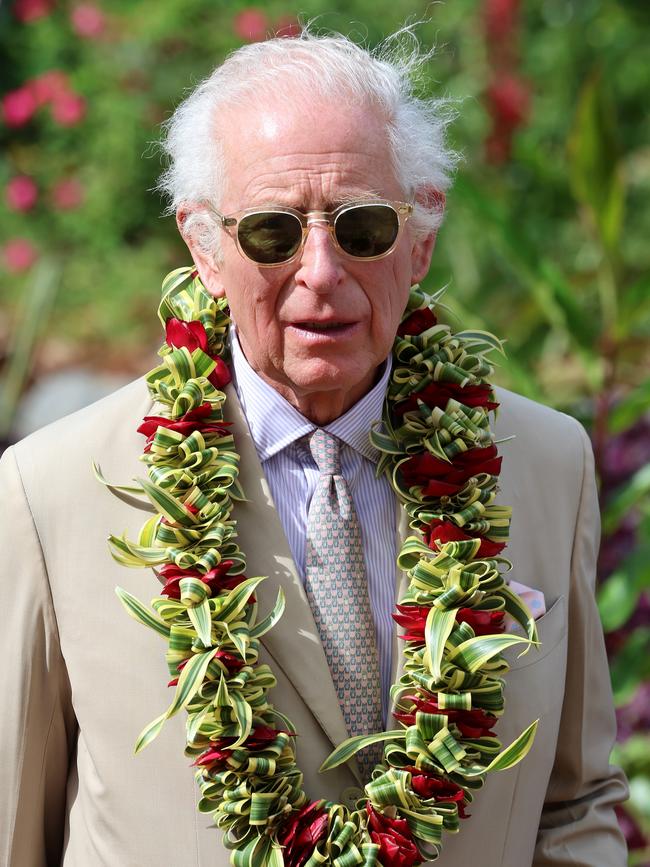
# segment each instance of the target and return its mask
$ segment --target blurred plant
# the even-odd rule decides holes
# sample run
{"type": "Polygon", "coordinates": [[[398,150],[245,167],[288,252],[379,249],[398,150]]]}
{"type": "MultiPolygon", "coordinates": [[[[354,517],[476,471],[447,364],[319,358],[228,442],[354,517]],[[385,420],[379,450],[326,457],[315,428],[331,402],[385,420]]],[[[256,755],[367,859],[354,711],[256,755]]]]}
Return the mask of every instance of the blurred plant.
{"type": "Polygon", "coordinates": [[[3,368],[0,377],[0,444],[5,444],[9,436],[13,417],[25,383],[31,371],[34,357],[34,348],[48,320],[60,283],[61,265],[55,260],[41,260],[30,286],[30,291],[22,298],[22,307],[20,319],[7,353],[8,360],[3,368]]]}
{"type": "MultiPolygon", "coordinates": [[[[596,284],[602,321],[598,343],[602,368],[602,381],[594,402],[593,439],[596,464],[600,476],[604,534],[601,548],[609,573],[601,566],[600,608],[608,640],[619,719],[637,720],[631,731],[645,732],[646,746],[650,753],[650,738],[643,723],[650,711],[630,713],[628,703],[637,708],[647,702],[648,694],[644,686],[650,676],[650,442],[648,435],[650,424],[650,376],[640,381],[637,387],[626,395],[619,371],[619,359],[625,347],[637,330],[628,319],[627,328],[618,312],[625,293],[625,269],[620,254],[625,212],[626,182],[622,168],[620,140],[613,99],[600,68],[588,78],[581,92],[568,150],[572,191],[583,209],[588,229],[599,244],[601,255],[596,284]]],[[[639,787],[632,788],[630,809],[646,833],[650,828],[650,801],[647,790],[650,780],[647,776],[644,797],[638,799],[639,787]]],[[[636,838],[627,840],[630,848],[646,848],[636,838]]]]}
{"type": "Polygon", "coordinates": [[[485,100],[492,125],[485,142],[487,161],[495,164],[506,162],[511,156],[513,134],[527,121],[530,110],[530,87],[519,75],[519,39],[520,33],[519,0],[485,0],[483,9],[486,51],[491,72],[491,80],[485,92],[485,100]]]}
{"type": "MultiPolygon", "coordinates": [[[[629,64],[620,65],[630,48],[631,28],[638,25],[635,15],[606,3],[591,3],[589,9],[560,1],[543,4],[548,20],[551,8],[563,35],[552,43],[549,29],[537,30],[530,17],[520,32],[517,2],[484,2],[480,36],[486,41],[485,70],[493,79],[488,88],[488,161],[497,166],[491,172],[475,160],[461,175],[449,200],[449,219],[440,236],[439,251],[453,263],[462,318],[488,328],[510,321],[509,362],[504,366],[502,382],[580,417],[591,431],[603,511],[603,539],[599,570],[599,606],[605,629],[620,730],[616,754],[631,780],[631,801],[618,812],[631,849],[630,864],[644,864],[650,857],[650,768],[632,760],[628,742],[650,755],[650,695],[646,685],[650,675],[650,287],[648,247],[640,242],[648,212],[639,206],[650,185],[650,156],[642,134],[626,125],[640,94],[630,83],[648,82],[648,74],[629,64]],[[502,104],[491,93],[496,69],[518,70],[502,104]],[[525,80],[538,83],[534,112],[516,85],[525,80]],[[598,61],[583,48],[598,33],[598,61]],[[520,70],[518,39],[528,32],[520,70]],[[555,75],[564,77],[562,88],[553,85],[555,75]],[[567,93],[562,89],[574,81],[578,87],[567,93]],[[499,122],[505,138],[499,144],[499,122]],[[616,32],[605,37],[608,25],[616,32]]],[[[435,286],[448,276],[435,266],[429,280],[435,286]]]]}

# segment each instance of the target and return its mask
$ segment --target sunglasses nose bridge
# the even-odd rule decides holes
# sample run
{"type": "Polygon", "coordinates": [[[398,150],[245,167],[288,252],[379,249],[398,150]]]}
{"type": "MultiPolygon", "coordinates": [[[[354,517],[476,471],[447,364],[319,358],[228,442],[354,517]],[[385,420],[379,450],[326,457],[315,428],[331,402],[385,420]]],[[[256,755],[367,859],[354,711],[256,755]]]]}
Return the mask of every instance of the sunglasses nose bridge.
{"type": "Polygon", "coordinates": [[[306,214],[305,236],[313,226],[320,226],[330,231],[334,225],[330,215],[326,212],[316,211],[311,211],[306,214]]]}
{"type": "Polygon", "coordinates": [[[306,222],[304,226],[302,244],[303,249],[311,229],[314,227],[319,227],[325,229],[333,237],[334,222],[331,216],[328,212],[318,211],[311,211],[305,214],[306,222]]]}

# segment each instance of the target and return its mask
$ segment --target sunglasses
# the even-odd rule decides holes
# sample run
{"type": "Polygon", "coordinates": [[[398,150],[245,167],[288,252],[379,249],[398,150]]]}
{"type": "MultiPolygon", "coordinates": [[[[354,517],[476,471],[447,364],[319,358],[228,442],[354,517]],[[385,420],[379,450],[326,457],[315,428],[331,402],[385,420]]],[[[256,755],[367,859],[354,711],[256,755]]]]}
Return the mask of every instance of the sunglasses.
{"type": "Polygon", "coordinates": [[[220,222],[221,226],[235,241],[241,255],[264,268],[290,263],[301,254],[310,228],[314,225],[326,225],[335,245],[342,253],[354,259],[377,260],[391,253],[398,239],[401,229],[413,211],[413,205],[402,202],[371,201],[344,204],[333,211],[311,211],[304,213],[289,207],[271,206],[264,208],[249,208],[226,217],[207,204],[210,210],[220,222]]]}

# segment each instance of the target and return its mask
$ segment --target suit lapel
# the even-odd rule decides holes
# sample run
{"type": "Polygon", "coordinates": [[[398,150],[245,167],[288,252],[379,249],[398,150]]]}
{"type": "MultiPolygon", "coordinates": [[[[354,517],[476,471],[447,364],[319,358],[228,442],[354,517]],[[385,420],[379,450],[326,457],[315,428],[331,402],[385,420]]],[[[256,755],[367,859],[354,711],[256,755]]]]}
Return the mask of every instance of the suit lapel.
{"type": "Polygon", "coordinates": [[[293,685],[333,744],[337,745],[348,737],[339,702],[312,613],[298,574],[245,418],[234,389],[229,387],[226,412],[241,460],[239,478],[248,501],[236,504],[238,542],[247,559],[247,576],[267,575],[268,579],[259,586],[257,593],[261,616],[265,616],[275,603],[279,586],[284,590],[286,606],[281,623],[264,636],[262,644],[293,685]]]}

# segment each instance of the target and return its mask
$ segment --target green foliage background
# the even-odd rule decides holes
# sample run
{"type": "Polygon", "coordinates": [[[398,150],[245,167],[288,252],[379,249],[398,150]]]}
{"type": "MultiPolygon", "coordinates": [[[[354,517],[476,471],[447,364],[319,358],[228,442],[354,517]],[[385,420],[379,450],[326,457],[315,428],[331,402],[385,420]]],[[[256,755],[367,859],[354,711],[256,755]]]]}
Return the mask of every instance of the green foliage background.
{"type": "MultiPolygon", "coordinates": [[[[497,164],[486,159],[485,142],[497,120],[484,94],[498,67],[481,0],[448,0],[443,4],[381,0],[271,0],[260,7],[271,29],[284,18],[317,19],[318,28],[340,30],[373,45],[408,20],[427,20],[417,28],[420,39],[439,48],[423,87],[458,99],[459,114],[451,138],[464,154],[426,288],[449,284],[447,300],[467,325],[482,327],[508,336],[509,358],[500,371],[499,382],[580,417],[591,431],[601,483],[605,534],[599,602],[608,638],[621,731],[617,754],[633,781],[629,815],[640,825],[630,864],[642,864],[650,855],[641,835],[650,829],[650,689],[647,684],[650,667],[650,414],[650,208],[650,116],[647,111],[650,76],[646,55],[650,25],[650,5],[629,0],[531,0],[522,3],[507,66],[530,95],[530,110],[515,131],[509,158],[497,164]]],[[[242,41],[235,31],[236,16],[250,6],[240,0],[115,0],[104,2],[105,28],[96,38],[81,38],[71,24],[72,2],[59,2],[37,20],[22,23],[5,3],[0,10],[1,96],[52,69],[65,70],[72,88],[86,100],[86,114],[78,123],[64,128],[43,107],[23,126],[0,125],[0,190],[19,174],[31,177],[39,187],[38,203],[22,214],[0,203],[0,242],[19,237],[31,241],[40,257],[31,269],[18,273],[0,264],[0,336],[5,336],[4,410],[6,423],[25,372],[45,363],[53,335],[93,361],[142,373],[159,338],[155,310],[162,275],[188,259],[171,218],[160,219],[161,201],[152,190],[162,166],[155,147],[159,126],[187,90],[242,41]],[[51,190],[57,181],[73,177],[84,187],[84,203],[68,211],[52,205],[51,190]],[[23,326],[38,311],[40,334],[23,326]]]]}

